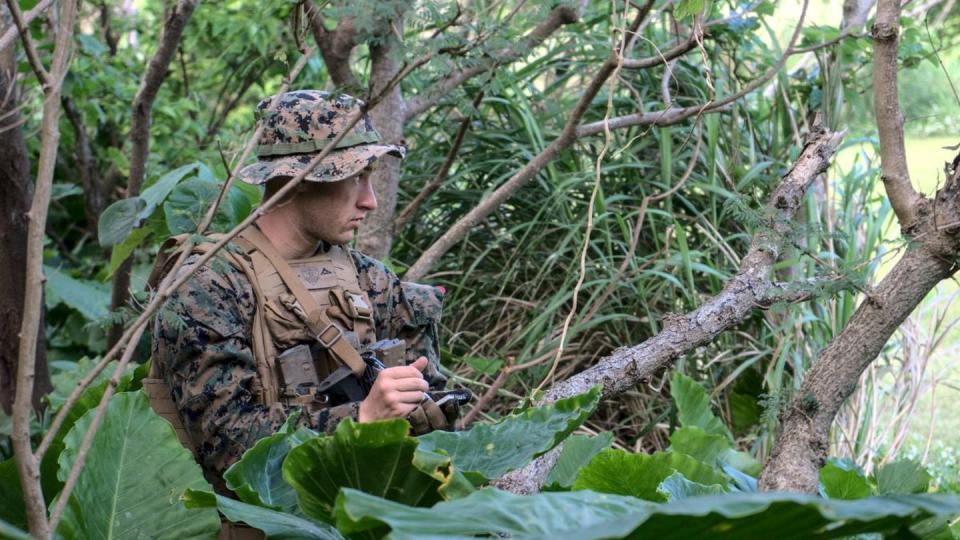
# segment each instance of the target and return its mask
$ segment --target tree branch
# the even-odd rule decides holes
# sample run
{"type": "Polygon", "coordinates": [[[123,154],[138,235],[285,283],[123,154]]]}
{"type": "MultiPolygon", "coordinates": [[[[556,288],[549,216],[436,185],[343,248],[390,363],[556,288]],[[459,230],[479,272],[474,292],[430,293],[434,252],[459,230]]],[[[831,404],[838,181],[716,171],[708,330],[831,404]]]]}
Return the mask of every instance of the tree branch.
{"type": "Polygon", "coordinates": [[[874,43],[874,58],[873,81],[876,120],[880,142],[881,176],[887,195],[904,233],[910,235],[915,219],[914,209],[921,196],[913,189],[906,160],[903,129],[904,118],[900,109],[897,83],[900,4],[898,0],[880,0],[877,7],[877,16],[872,32],[874,43]]]}
{"type": "MultiPolygon", "coordinates": [[[[161,42],[144,75],[132,105],[132,118],[130,135],[131,145],[131,153],[128,180],[125,197],[139,196],[141,185],[144,179],[149,152],[151,111],[160,87],[166,78],[169,66],[178,48],[184,29],[200,0],[179,0],[169,13],[165,22],[161,42]]],[[[112,285],[111,310],[115,311],[125,306],[129,298],[130,275],[133,261],[128,258],[115,272],[112,285]]],[[[113,325],[109,333],[108,342],[112,344],[116,343],[123,329],[123,324],[113,325]]]]}
{"type": "MultiPolygon", "coordinates": [[[[30,440],[30,419],[34,384],[36,353],[42,306],[44,276],[42,268],[44,235],[59,141],[60,95],[64,78],[69,68],[70,54],[76,10],[76,0],[65,0],[62,5],[49,77],[44,89],[43,116],[41,132],[41,147],[38,161],[34,195],[28,217],[26,280],[18,359],[17,385],[13,411],[13,432],[11,436],[25,503],[30,532],[36,538],[49,538],[51,531],[48,523],[40,479],[39,461],[33,455],[30,440]]],[[[29,33],[20,34],[25,41],[29,40],[29,33]]]]}
{"type": "MultiPolygon", "coordinates": [[[[468,232],[514,194],[544,167],[564,150],[573,144],[577,137],[576,128],[594,98],[618,66],[620,51],[615,51],[607,58],[581,96],[559,136],[508,180],[450,227],[447,232],[434,242],[405,273],[404,280],[415,281],[421,279],[451,247],[461,240],[468,232]]],[[[654,0],[649,0],[642,7],[627,31],[634,32],[649,12],[654,0]]]]}
{"type": "MultiPolygon", "coordinates": [[[[728,281],[720,293],[689,313],[670,317],[659,333],[634,347],[620,349],[599,361],[596,365],[550,387],[538,404],[546,404],[588,391],[593,385],[601,384],[603,397],[613,397],[649,380],[659,371],[690,351],[715,339],[717,335],[746,319],[769,288],[771,271],[789,236],[793,216],[802,203],[807,187],[825,169],[843,134],[828,133],[820,124],[815,124],[799,157],[770,196],[765,208],[769,224],[760,228],[753,237],[749,251],[742,259],[739,271],[728,281]]],[[[509,474],[498,482],[499,487],[520,493],[538,491],[549,470],[549,460],[537,459],[528,467],[509,474]]]]}
{"type": "MultiPolygon", "coordinates": [[[[663,126],[675,124],[693,116],[713,112],[717,112],[764,85],[780,71],[793,52],[802,30],[808,6],[810,0],[804,0],[799,20],[787,48],[775,64],[762,75],[755,79],[741,90],[727,97],[700,105],[682,108],[674,107],[655,112],[641,112],[609,119],[610,129],[617,129],[626,127],[654,125],[663,126]]],[[[603,132],[603,122],[594,122],[577,127],[577,137],[594,135],[603,132]]]]}
{"type": "MultiPolygon", "coordinates": [[[[22,18],[23,27],[28,27],[31,22],[45,10],[53,4],[55,0],[42,0],[31,9],[24,14],[22,18]]],[[[15,42],[19,34],[18,26],[15,25],[8,28],[4,34],[0,38],[0,51],[4,50],[15,42]]]]}
{"type": "Polygon", "coordinates": [[[83,187],[85,211],[88,223],[88,229],[95,233],[97,229],[97,223],[100,215],[107,205],[107,194],[102,182],[90,142],[83,124],[82,117],[71,97],[63,97],[61,101],[63,109],[75,132],[75,156],[77,167],[77,171],[83,187]]]}
{"type": "Polygon", "coordinates": [[[27,25],[19,8],[19,3],[15,0],[7,0],[7,6],[14,21],[14,25],[19,32],[22,39],[23,46],[30,65],[37,77],[42,87],[47,87],[49,83],[49,75],[40,60],[27,25]]]}
{"type": "Polygon", "coordinates": [[[474,111],[479,107],[483,97],[483,91],[479,91],[472,102],[471,109],[463,119],[454,137],[453,142],[445,160],[435,176],[398,215],[394,220],[392,227],[394,235],[399,233],[416,213],[424,202],[443,186],[448,176],[450,169],[458,156],[459,151],[473,116],[474,111]]]}
{"type": "Polygon", "coordinates": [[[516,60],[522,57],[531,50],[541,44],[552,34],[562,26],[577,22],[579,17],[575,10],[566,6],[558,6],[535,28],[526,37],[516,48],[503,49],[493,56],[478,64],[448,75],[430,86],[431,90],[423,95],[408,99],[404,122],[408,121],[431,108],[448,96],[450,92],[472,78],[490,70],[516,60]]]}
{"type": "Polygon", "coordinates": [[[361,86],[350,64],[350,57],[355,44],[355,31],[353,19],[348,17],[341,20],[333,31],[327,31],[325,21],[319,8],[313,0],[306,0],[304,4],[312,33],[323,58],[331,79],[336,86],[349,92],[356,93],[360,91],[361,86]]]}

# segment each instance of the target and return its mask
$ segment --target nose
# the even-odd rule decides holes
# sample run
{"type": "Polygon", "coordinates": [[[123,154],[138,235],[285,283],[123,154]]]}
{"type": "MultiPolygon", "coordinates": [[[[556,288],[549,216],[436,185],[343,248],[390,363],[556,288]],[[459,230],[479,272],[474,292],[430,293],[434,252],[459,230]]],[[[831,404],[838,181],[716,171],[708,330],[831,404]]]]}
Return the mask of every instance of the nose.
{"type": "Polygon", "coordinates": [[[367,174],[359,183],[356,207],[362,209],[372,211],[376,209],[378,205],[376,195],[371,177],[372,175],[367,174]]]}

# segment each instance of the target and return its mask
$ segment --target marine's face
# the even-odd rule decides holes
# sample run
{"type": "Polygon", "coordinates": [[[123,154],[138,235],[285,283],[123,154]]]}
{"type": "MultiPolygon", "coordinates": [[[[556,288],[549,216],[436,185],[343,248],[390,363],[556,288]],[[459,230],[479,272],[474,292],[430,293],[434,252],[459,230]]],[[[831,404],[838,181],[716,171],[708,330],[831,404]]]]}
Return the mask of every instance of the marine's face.
{"type": "Polygon", "coordinates": [[[377,208],[377,202],[371,179],[372,168],[368,166],[355,176],[336,182],[303,182],[301,190],[295,198],[302,232],[316,241],[322,240],[334,244],[344,244],[350,242],[366,215],[377,208]]]}

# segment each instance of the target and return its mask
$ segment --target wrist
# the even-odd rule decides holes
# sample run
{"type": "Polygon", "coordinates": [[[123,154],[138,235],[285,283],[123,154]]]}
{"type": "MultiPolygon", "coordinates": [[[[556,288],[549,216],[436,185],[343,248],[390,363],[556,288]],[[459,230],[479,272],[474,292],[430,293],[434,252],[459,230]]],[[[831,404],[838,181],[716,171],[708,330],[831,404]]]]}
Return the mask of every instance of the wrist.
{"type": "Polygon", "coordinates": [[[359,423],[365,423],[373,420],[368,410],[368,404],[367,400],[363,400],[359,402],[357,419],[359,423]]]}

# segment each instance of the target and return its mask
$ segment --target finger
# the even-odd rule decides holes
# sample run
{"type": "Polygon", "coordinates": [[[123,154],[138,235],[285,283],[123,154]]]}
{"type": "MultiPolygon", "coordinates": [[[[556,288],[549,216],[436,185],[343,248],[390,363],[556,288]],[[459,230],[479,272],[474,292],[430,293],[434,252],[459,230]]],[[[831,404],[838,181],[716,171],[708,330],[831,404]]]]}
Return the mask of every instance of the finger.
{"type": "Polygon", "coordinates": [[[399,366],[386,369],[381,372],[379,376],[393,379],[412,378],[422,379],[423,376],[419,369],[413,364],[409,366],[399,366]]]}
{"type": "Polygon", "coordinates": [[[410,367],[413,367],[419,371],[423,371],[427,367],[428,361],[426,357],[422,356],[417,358],[415,362],[410,365],[410,367]]]}
{"type": "Polygon", "coordinates": [[[425,398],[425,392],[417,390],[419,391],[396,391],[391,393],[388,399],[392,403],[418,404],[425,398]]]}
{"type": "Polygon", "coordinates": [[[416,378],[410,377],[406,378],[396,379],[392,385],[394,390],[401,391],[416,391],[425,392],[429,390],[429,384],[422,378],[416,378]]]}

